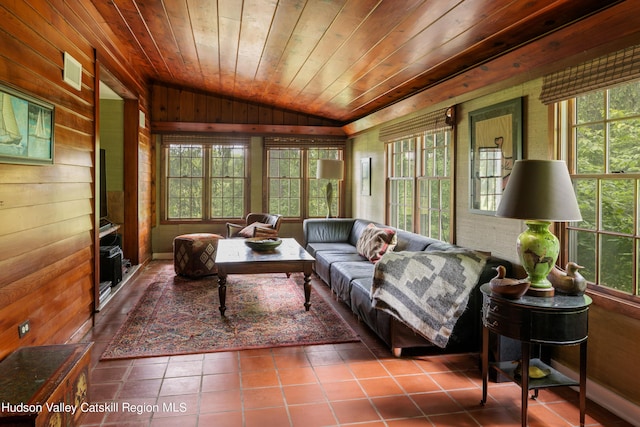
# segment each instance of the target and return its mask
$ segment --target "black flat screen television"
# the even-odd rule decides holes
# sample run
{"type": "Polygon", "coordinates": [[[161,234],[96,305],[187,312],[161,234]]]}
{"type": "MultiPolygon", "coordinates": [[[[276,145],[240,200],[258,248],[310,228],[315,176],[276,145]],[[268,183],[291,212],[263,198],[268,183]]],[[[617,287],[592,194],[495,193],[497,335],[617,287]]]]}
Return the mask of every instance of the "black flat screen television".
{"type": "Polygon", "coordinates": [[[106,184],[106,153],[105,149],[100,149],[99,183],[100,187],[100,198],[99,202],[100,208],[100,219],[106,219],[108,216],[107,195],[106,184]]]}

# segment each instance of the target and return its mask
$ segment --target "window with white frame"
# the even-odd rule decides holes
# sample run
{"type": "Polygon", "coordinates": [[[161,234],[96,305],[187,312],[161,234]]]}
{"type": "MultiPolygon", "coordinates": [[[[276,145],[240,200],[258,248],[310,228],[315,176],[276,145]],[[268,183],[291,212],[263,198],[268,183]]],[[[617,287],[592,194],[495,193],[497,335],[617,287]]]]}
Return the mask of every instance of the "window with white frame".
{"type": "MultiPolygon", "coordinates": [[[[317,161],[322,159],[344,160],[344,140],[319,139],[315,140],[296,138],[265,138],[266,154],[265,180],[267,184],[266,200],[269,212],[281,214],[286,218],[303,218],[322,217],[327,215],[326,196],[326,189],[327,179],[316,179],[317,161]]],[[[332,202],[332,213],[341,213],[344,197],[341,183],[336,180],[331,181],[334,191],[332,202]]]]}
{"type": "Polygon", "coordinates": [[[247,201],[249,191],[248,168],[248,138],[233,138],[193,135],[162,135],[163,178],[162,193],[162,218],[166,221],[210,221],[243,218],[246,213],[247,201]]]}

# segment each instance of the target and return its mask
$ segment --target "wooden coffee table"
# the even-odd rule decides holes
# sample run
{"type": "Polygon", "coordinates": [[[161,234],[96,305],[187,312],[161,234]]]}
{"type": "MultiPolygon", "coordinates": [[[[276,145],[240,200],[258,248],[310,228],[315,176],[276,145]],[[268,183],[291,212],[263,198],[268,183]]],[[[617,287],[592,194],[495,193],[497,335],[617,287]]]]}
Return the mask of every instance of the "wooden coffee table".
{"type": "Polygon", "coordinates": [[[315,260],[294,238],[282,238],[282,244],[272,251],[262,252],[255,251],[246,246],[243,239],[219,239],[215,262],[217,267],[219,288],[220,312],[223,317],[226,309],[226,283],[228,274],[250,274],[302,272],[304,276],[305,311],[310,309],[310,278],[315,260]]]}

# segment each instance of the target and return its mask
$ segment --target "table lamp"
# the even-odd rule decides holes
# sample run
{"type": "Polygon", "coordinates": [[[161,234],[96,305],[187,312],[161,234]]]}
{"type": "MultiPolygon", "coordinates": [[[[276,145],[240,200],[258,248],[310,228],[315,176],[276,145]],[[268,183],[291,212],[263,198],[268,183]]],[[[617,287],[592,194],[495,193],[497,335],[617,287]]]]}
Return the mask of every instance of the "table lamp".
{"type": "Polygon", "coordinates": [[[519,160],[515,163],[495,216],[525,220],[528,229],[521,233],[517,240],[517,249],[520,261],[528,276],[530,283],[528,294],[537,296],[550,297],[554,295],[554,288],[546,277],[555,265],[559,252],[559,240],[549,230],[549,226],[552,221],[581,221],[582,219],[566,163],[559,160],[519,160]]]}
{"type": "Polygon", "coordinates": [[[331,218],[331,210],[333,195],[333,189],[331,180],[343,180],[343,160],[323,159],[319,159],[317,163],[317,179],[324,179],[328,180],[326,187],[327,218],[331,218]]]}

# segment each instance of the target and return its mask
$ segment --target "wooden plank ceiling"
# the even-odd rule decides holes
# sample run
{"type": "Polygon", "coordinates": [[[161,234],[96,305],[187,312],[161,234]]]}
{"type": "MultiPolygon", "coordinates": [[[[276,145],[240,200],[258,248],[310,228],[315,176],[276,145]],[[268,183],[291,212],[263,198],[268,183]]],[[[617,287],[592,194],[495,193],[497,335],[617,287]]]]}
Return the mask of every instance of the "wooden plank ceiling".
{"type": "Polygon", "coordinates": [[[241,100],[250,101],[349,123],[508,51],[618,2],[610,0],[258,0],[91,0],[108,29],[124,41],[122,49],[146,79],[193,89],[197,89],[241,100]]]}

